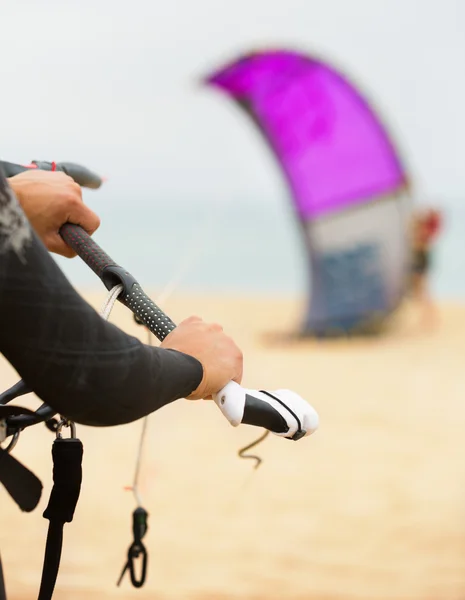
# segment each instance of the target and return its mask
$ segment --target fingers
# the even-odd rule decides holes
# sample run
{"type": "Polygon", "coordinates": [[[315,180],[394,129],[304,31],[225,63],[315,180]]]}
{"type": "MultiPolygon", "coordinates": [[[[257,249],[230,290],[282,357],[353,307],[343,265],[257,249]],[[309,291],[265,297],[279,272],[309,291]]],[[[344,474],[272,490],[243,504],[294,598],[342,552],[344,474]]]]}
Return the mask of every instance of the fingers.
{"type": "Polygon", "coordinates": [[[82,192],[81,187],[73,183],[73,185],[78,189],[72,190],[76,193],[70,195],[67,200],[68,222],[81,226],[90,236],[100,227],[100,218],[90,209],[85,205],[82,199],[82,192]]]}
{"type": "Polygon", "coordinates": [[[61,237],[59,233],[54,233],[46,236],[43,241],[48,250],[54,253],[62,256],[68,258],[72,258],[76,256],[76,254],[74,250],[64,242],[63,238],[61,237]]]}
{"type": "Polygon", "coordinates": [[[237,375],[235,377],[234,376],[232,380],[239,384],[243,383],[242,382],[243,374],[243,361],[242,352],[240,355],[240,360],[238,361],[240,365],[238,369],[237,375]]]}
{"type": "Polygon", "coordinates": [[[187,325],[197,323],[201,323],[206,327],[212,331],[217,332],[223,332],[223,328],[220,324],[216,323],[212,323],[208,324],[209,323],[204,322],[202,318],[196,315],[194,315],[187,318],[180,323],[180,325],[184,325],[183,324],[187,325]]]}
{"type": "Polygon", "coordinates": [[[100,218],[84,204],[81,187],[68,175],[62,172],[52,172],[32,169],[9,179],[10,185],[17,197],[19,202],[34,230],[50,251],[69,258],[76,256],[75,252],[66,245],[59,234],[60,228],[67,222],[81,226],[90,236],[100,227],[100,218]]]}
{"type": "Polygon", "coordinates": [[[242,380],[243,368],[243,354],[231,337],[225,334],[222,325],[218,323],[206,323],[200,317],[193,315],[180,323],[161,343],[161,347],[174,349],[195,357],[203,366],[203,377],[197,388],[187,398],[191,400],[209,399],[232,380],[240,384],[242,380]]]}
{"type": "MultiPolygon", "coordinates": [[[[55,180],[61,182],[63,187],[63,195],[62,202],[66,210],[68,217],[67,222],[81,226],[90,236],[100,227],[100,218],[89,208],[84,204],[81,186],[77,183],[68,175],[62,172],[54,172],[55,180]]],[[[44,171],[38,171],[46,178],[48,173],[44,171]]]]}
{"type": "Polygon", "coordinates": [[[188,324],[197,322],[201,322],[202,320],[199,316],[193,315],[181,321],[180,325],[183,324],[188,324]]]}

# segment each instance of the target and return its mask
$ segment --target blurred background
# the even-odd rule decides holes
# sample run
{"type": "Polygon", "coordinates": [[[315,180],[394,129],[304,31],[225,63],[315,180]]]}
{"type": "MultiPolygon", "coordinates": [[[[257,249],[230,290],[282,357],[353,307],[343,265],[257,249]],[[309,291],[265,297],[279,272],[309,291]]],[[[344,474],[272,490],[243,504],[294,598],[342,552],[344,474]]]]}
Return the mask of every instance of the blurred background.
{"type": "MultiPolygon", "coordinates": [[[[463,256],[460,250],[465,175],[462,167],[465,85],[461,74],[465,51],[463,28],[465,6],[459,1],[331,0],[327,2],[266,0],[148,2],[136,0],[129,6],[119,1],[41,2],[17,1],[1,8],[4,31],[0,42],[4,58],[1,71],[12,92],[3,99],[5,121],[2,128],[4,160],[27,162],[31,159],[80,161],[109,177],[101,191],[86,193],[86,200],[103,217],[99,239],[107,244],[117,239],[118,253],[147,282],[163,286],[196,238],[207,238],[209,247],[183,277],[182,285],[193,289],[238,290],[295,293],[304,291],[306,275],[302,252],[282,175],[254,127],[226,97],[200,84],[200,79],[217,67],[256,47],[286,47],[319,56],[345,73],[371,101],[394,137],[411,174],[415,200],[442,206],[445,211],[448,236],[441,236],[433,285],[440,297],[464,297],[463,256]],[[142,253],[139,248],[149,240],[154,242],[142,253]],[[163,248],[163,260],[157,260],[159,249],[163,248]],[[234,243],[240,230],[241,244],[234,243]],[[256,226],[260,225],[258,244],[256,226]]],[[[77,283],[93,285],[95,276],[76,261],[60,261],[63,267],[77,283]]]]}
{"type": "MultiPolygon", "coordinates": [[[[216,599],[236,598],[458,600],[465,598],[465,471],[463,463],[465,320],[465,117],[465,3],[460,0],[136,0],[129,3],[116,0],[17,0],[0,5],[0,72],[3,84],[1,160],[23,163],[35,160],[78,161],[109,178],[99,191],[84,190],[84,199],[103,220],[95,240],[157,297],[169,286],[170,295],[162,306],[177,320],[194,313],[223,323],[243,347],[246,360],[245,384],[250,387],[291,387],[309,399],[320,413],[321,427],[314,437],[293,445],[276,438],[266,442],[264,464],[250,480],[251,465],[238,460],[234,452],[256,434],[248,427],[232,430],[210,405],[178,402],[154,415],[145,454],[144,494],[151,525],[147,543],[153,555],[148,583],[142,591],[114,585],[130,536],[132,498],[121,489],[130,481],[141,423],[100,433],[82,427],[88,460],[81,503],[68,531],[56,597],[216,599]],[[367,339],[266,341],[268,331],[290,332],[301,319],[309,287],[308,256],[282,172],[251,121],[229,98],[201,82],[206,75],[253,49],[287,48],[319,57],[342,72],[372,104],[395,141],[408,173],[415,207],[435,206],[444,217],[428,282],[438,315],[434,327],[419,327],[421,309],[407,297],[388,334],[367,339]]],[[[1,494],[8,526],[2,525],[1,545],[13,598],[35,597],[46,529],[39,510],[25,518],[1,494]]],[[[80,260],[56,259],[72,282],[98,308],[103,298],[100,282],[80,260]]],[[[17,453],[49,483],[49,433],[33,432],[17,453]]],[[[114,321],[133,335],[143,336],[123,307],[116,308],[114,321]]],[[[1,364],[5,387],[18,378],[9,366],[1,364]]]]}

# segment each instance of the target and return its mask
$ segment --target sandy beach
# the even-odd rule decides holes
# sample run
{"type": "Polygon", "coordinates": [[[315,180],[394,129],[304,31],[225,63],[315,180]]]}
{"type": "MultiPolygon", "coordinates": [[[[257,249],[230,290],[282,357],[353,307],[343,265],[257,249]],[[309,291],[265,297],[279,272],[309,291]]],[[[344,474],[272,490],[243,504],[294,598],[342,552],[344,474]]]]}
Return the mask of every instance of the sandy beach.
{"type": "MultiPolygon", "coordinates": [[[[84,445],[84,483],[73,523],[67,525],[56,600],[130,598],[166,600],[278,600],[331,599],[364,600],[462,600],[465,596],[465,305],[442,304],[439,326],[431,331],[420,330],[415,309],[407,305],[398,316],[391,332],[380,339],[271,343],[268,334],[294,328],[300,315],[300,300],[252,297],[227,298],[177,295],[163,306],[176,322],[193,313],[222,323],[243,348],[245,359],[244,385],[248,387],[290,387],[308,399],[320,413],[321,425],[318,433],[295,444],[271,435],[258,450],[264,462],[256,472],[251,461],[238,459],[236,451],[262,433],[248,426],[231,427],[213,403],[179,401],[150,416],[141,477],[144,506],[150,514],[146,543],[149,553],[149,578],[141,591],[132,588],[127,577],[120,588],[115,587],[131,540],[131,514],[136,501],[124,487],[131,484],[142,423],[100,430],[77,426],[84,445]]],[[[21,600],[37,597],[47,525],[42,515],[50,494],[52,434],[40,425],[23,435],[13,453],[43,479],[44,491],[40,506],[31,514],[21,514],[2,488],[1,548],[10,599],[21,600]]],[[[145,331],[135,325],[131,314],[118,304],[110,320],[145,340],[145,331]]],[[[17,381],[15,371],[2,359],[0,374],[3,389],[17,381]]],[[[104,295],[85,296],[98,308],[104,295]]],[[[26,405],[38,406],[32,396],[26,405]]]]}

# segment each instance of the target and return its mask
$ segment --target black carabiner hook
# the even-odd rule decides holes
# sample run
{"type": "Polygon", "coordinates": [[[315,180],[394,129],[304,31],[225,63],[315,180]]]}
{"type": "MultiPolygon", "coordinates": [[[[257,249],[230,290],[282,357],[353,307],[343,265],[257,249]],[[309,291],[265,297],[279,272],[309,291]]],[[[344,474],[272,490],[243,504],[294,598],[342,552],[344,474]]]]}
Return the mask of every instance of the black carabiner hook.
{"type": "Polygon", "coordinates": [[[147,521],[148,514],[146,510],[139,506],[133,513],[133,541],[128,550],[127,556],[127,560],[116,586],[120,586],[125,573],[128,569],[132,585],[137,588],[142,587],[145,582],[147,569],[148,554],[142,540],[146,533],[148,528],[147,521]],[[136,574],[136,561],[141,557],[141,570],[139,579],[136,574]]]}

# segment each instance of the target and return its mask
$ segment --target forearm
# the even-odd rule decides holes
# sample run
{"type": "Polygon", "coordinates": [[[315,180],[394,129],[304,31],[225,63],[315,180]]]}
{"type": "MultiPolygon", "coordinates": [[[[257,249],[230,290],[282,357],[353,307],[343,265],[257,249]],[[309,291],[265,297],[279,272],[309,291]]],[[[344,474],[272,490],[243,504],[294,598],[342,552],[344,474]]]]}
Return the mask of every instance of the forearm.
{"type": "Polygon", "coordinates": [[[79,423],[97,426],[106,426],[130,422],[142,417],[175,400],[189,395],[200,383],[203,373],[201,364],[194,358],[173,350],[149,347],[105,321],[77,294],[36,236],[32,235],[31,241],[26,244],[21,255],[11,248],[0,254],[0,350],[37,395],[58,412],[79,423]]]}

